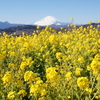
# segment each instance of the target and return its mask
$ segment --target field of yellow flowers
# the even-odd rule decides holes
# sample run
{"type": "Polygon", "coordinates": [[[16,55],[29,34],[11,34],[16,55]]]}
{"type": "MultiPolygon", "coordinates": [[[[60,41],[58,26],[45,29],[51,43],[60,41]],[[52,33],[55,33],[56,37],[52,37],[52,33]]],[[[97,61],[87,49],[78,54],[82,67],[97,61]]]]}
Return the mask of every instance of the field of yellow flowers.
{"type": "Polygon", "coordinates": [[[66,29],[61,28],[61,31],[57,32],[57,31],[48,26],[44,29],[40,30],[40,27],[38,26],[36,31],[31,34],[33,35],[29,35],[22,33],[21,37],[14,34],[8,35],[4,32],[4,33],[0,35],[0,100],[100,100],[100,32],[96,29],[100,27],[98,24],[97,28],[96,28],[91,25],[87,27],[79,26],[81,27],[77,28],[73,25],[69,25],[69,29],[67,32],[66,29]]]}

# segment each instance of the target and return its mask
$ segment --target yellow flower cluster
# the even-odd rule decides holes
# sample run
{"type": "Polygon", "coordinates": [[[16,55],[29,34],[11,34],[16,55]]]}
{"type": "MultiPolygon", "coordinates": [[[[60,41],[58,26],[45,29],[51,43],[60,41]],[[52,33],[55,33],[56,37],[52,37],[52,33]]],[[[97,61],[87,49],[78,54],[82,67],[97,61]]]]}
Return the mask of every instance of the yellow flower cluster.
{"type": "Polygon", "coordinates": [[[6,84],[11,84],[13,80],[13,77],[10,71],[7,71],[2,79],[3,83],[5,84],[8,83],[6,84]]]}
{"type": "Polygon", "coordinates": [[[35,80],[36,74],[36,73],[31,72],[33,71],[26,71],[24,74],[24,80],[27,81],[31,82],[35,80]]]}
{"type": "Polygon", "coordinates": [[[92,69],[94,74],[98,74],[100,71],[100,54],[99,54],[95,55],[95,56],[91,63],[91,69],[92,69]]]}
{"type": "Polygon", "coordinates": [[[47,80],[49,80],[51,82],[56,82],[54,81],[59,80],[60,76],[59,78],[58,73],[56,70],[58,69],[54,67],[50,67],[46,69],[46,76],[47,80]]]}
{"type": "Polygon", "coordinates": [[[14,94],[15,92],[15,91],[13,92],[9,92],[7,96],[9,100],[10,99],[12,99],[16,96],[14,94]]]}
{"type": "Polygon", "coordinates": [[[81,75],[81,72],[84,70],[81,68],[76,68],[75,73],[77,75],[81,75]]]}
{"type": "Polygon", "coordinates": [[[20,90],[18,93],[18,94],[23,96],[23,97],[27,95],[27,92],[24,90],[20,90]]]}
{"type": "Polygon", "coordinates": [[[77,80],[78,87],[81,89],[85,89],[89,87],[89,81],[87,77],[79,77],[77,80]]]}
{"type": "Polygon", "coordinates": [[[72,72],[68,71],[70,72],[67,72],[65,76],[67,80],[68,80],[72,79],[71,74],[72,76],[72,72]]]}
{"type": "Polygon", "coordinates": [[[28,58],[22,57],[23,60],[20,65],[20,69],[23,70],[26,68],[24,67],[30,66],[35,62],[31,60],[33,59],[30,57],[28,58]]]}

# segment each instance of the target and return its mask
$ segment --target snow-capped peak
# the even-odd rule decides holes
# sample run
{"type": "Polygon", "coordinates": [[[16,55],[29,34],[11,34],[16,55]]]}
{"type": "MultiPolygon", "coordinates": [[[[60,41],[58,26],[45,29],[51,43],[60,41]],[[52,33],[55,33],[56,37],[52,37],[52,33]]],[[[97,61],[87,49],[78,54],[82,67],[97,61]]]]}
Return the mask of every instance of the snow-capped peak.
{"type": "Polygon", "coordinates": [[[51,25],[57,22],[58,20],[55,18],[51,16],[48,16],[44,18],[39,21],[38,21],[33,24],[43,26],[47,25],[51,25]]]}
{"type": "Polygon", "coordinates": [[[48,16],[44,18],[40,21],[52,22],[54,22],[59,21],[57,19],[52,16],[48,16]]]}
{"type": "Polygon", "coordinates": [[[69,23],[62,22],[51,16],[48,16],[44,18],[39,21],[35,22],[34,25],[41,26],[51,25],[52,26],[59,26],[64,25],[64,26],[69,23]]]}

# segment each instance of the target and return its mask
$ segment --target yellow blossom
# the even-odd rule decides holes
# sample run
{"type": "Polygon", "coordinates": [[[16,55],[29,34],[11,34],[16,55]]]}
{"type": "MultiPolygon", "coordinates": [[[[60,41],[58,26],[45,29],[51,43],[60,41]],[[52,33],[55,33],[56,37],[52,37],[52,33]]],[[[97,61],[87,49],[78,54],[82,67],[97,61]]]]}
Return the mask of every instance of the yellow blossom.
{"type": "Polygon", "coordinates": [[[49,37],[49,42],[53,44],[56,44],[57,42],[57,36],[54,34],[49,37]]]}
{"type": "Polygon", "coordinates": [[[90,88],[86,88],[85,90],[90,93],[92,93],[92,89],[90,88]]]}
{"type": "Polygon", "coordinates": [[[71,79],[72,79],[72,72],[68,71],[70,72],[67,72],[65,76],[68,81],[71,79]]]}
{"type": "Polygon", "coordinates": [[[12,83],[13,79],[13,77],[11,73],[12,72],[6,72],[3,78],[2,79],[4,84],[7,83],[8,84],[12,83]]]}
{"type": "Polygon", "coordinates": [[[81,68],[76,68],[75,73],[77,75],[81,75],[81,72],[84,70],[81,68]]]}
{"type": "Polygon", "coordinates": [[[87,77],[79,77],[77,80],[77,84],[80,89],[85,89],[89,87],[89,81],[87,77]]]}
{"type": "Polygon", "coordinates": [[[98,22],[100,22],[100,19],[98,19],[98,22]]]}
{"type": "Polygon", "coordinates": [[[9,92],[7,96],[8,99],[13,99],[15,97],[14,93],[15,95],[15,91],[11,92],[9,92]]]}
{"type": "Polygon", "coordinates": [[[62,59],[63,57],[63,53],[59,52],[56,53],[56,58],[58,59],[62,59]]]}
{"type": "Polygon", "coordinates": [[[41,89],[40,92],[41,96],[45,96],[47,93],[48,92],[44,89],[41,89]]]}
{"type": "Polygon", "coordinates": [[[24,80],[26,81],[30,81],[28,82],[33,81],[34,81],[36,76],[37,76],[35,72],[34,74],[32,71],[26,71],[24,75],[24,80]]]}
{"type": "Polygon", "coordinates": [[[88,24],[92,24],[91,20],[90,22],[89,20],[88,24]]]}
{"type": "Polygon", "coordinates": [[[70,18],[72,20],[75,18],[70,18]]]}
{"type": "Polygon", "coordinates": [[[83,63],[84,61],[84,59],[81,55],[78,59],[78,62],[83,63]]]}
{"type": "Polygon", "coordinates": [[[100,27],[100,25],[97,25],[97,27],[100,27]]]}
{"type": "Polygon", "coordinates": [[[27,95],[27,92],[24,90],[20,90],[18,93],[18,94],[23,96],[23,97],[27,95]]]}
{"type": "Polygon", "coordinates": [[[46,69],[46,78],[52,82],[53,82],[59,79],[59,78],[58,74],[56,70],[58,69],[54,67],[50,67],[46,69]]]}
{"type": "Polygon", "coordinates": [[[40,26],[35,27],[38,29],[40,29],[40,26]]]}

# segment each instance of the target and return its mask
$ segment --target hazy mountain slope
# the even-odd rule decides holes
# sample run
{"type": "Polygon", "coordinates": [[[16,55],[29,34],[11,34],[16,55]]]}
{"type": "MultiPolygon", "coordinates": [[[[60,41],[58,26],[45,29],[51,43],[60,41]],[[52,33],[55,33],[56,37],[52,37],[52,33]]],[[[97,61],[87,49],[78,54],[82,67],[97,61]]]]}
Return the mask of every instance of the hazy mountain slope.
{"type": "Polygon", "coordinates": [[[12,24],[6,21],[4,22],[0,22],[0,29],[3,29],[16,26],[23,26],[25,24],[12,24]]]}
{"type": "Polygon", "coordinates": [[[26,25],[24,26],[17,26],[3,29],[0,29],[0,33],[6,32],[7,34],[11,34],[15,32],[18,34],[22,34],[20,33],[24,32],[28,34],[32,33],[35,29],[36,31],[36,26],[32,25],[26,25]]]}

